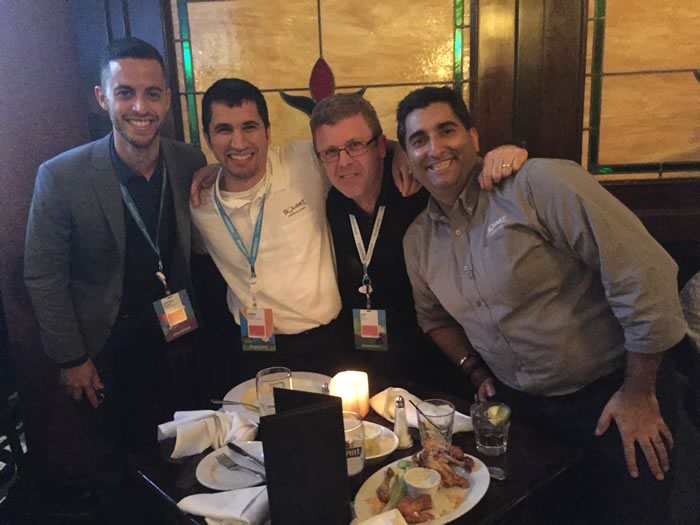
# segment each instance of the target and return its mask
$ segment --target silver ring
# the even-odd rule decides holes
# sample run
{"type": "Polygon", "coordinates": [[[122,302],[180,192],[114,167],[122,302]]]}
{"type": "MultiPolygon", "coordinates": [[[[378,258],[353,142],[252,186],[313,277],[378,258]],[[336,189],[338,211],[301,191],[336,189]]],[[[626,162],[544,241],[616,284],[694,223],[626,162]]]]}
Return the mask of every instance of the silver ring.
{"type": "Polygon", "coordinates": [[[510,163],[503,163],[501,167],[503,168],[507,168],[512,166],[512,164],[510,163]]]}

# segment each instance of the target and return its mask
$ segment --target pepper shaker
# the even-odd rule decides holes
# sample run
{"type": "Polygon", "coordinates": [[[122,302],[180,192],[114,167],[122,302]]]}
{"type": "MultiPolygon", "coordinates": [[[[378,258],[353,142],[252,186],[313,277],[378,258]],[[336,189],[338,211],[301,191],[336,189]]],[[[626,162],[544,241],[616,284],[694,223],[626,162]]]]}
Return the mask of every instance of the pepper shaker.
{"type": "Polygon", "coordinates": [[[406,416],[404,400],[402,396],[397,396],[395,400],[394,428],[394,432],[397,436],[399,440],[398,447],[400,449],[405,449],[413,446],[413,441],[409,433],[406,416]]]}

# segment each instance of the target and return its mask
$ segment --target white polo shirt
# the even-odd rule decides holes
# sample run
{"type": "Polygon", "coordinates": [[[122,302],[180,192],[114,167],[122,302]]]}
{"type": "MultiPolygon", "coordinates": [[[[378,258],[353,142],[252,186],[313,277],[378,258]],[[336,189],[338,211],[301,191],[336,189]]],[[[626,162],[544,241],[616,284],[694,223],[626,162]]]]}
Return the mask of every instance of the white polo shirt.
{"type": "Polygon", "coordinates": [[[247,191],[233,193],[220,191],[218,177],[215,185],[202,193],[202,202],[199,208],[192,208],[192,220],[202,236],[206,247],[228,285],[227,301],[230,310],[239,324],[239,310],[252,304],[249,282],[250,270],[248,262],[235,244],[218,213],[213,196],[214,190],[245,245],[250,249],[252,234],[265,191],[269,185],[270,190],[265,204],[259,252],[255,266],[257,275],[256,294],[258,307],[272,308],[275,334],[296,334],[328,323],[338,316],[341,308],[332,249],[332,239],[325,212],[325,201],[329,187],[310,142],[300,142],[278,147],[270,147],[268,151],[266,175],[255,187],[247,191]]]}

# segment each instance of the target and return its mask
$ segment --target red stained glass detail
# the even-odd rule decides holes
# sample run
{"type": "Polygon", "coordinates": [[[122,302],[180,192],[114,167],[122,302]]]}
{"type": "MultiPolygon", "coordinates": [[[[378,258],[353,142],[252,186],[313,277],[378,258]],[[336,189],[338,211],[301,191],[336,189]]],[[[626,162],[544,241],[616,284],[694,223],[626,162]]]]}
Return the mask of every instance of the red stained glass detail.
{"type": "Polygon", "coordinates": [[[317,102],[325,98],[334,94],[335,88],[335,80],[331,69],[325,60],[321,57],[316,62],[312,70],[309,82],[310,91],[313,99],[317,102]]]}

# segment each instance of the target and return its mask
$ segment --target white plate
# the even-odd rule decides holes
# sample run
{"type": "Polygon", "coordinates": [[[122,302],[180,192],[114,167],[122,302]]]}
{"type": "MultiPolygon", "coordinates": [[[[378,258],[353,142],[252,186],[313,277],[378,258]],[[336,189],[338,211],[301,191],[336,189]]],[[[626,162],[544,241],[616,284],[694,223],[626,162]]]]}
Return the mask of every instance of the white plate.
{"type": "Polygon", "coordinates": [[[372,422],[365,421],[363,424],[366,426],[379,427],[382,433],[379,438],[378,445],[378,451],[375,455],[366,455],[366,461],[370,461],[385,457],[395,451],[399,442],[397,435],[390,429],[372,422]]]}
{"type": "MultiPolygon", "coordinates": [[[[216,456],[225,453],[241,465],[263,473],[261,467],[251,460],[225,446],[212,452],[201,460],[196,469],[196,479],[203,485],[211,489],[224,491],[252,486],[264,481],[259,477],[242,469],[234,471],[227,469],[216,460],[216,456]]],[[[237,443],[242,448],[259,459],[263,462],[262,442],[256,441],[237,443]]]]}
{"type": "MultiPolygon", "coordinates": [[[[311,372],[292,372],[293,389],[310,392],[321,393],[321,388],[324,383],[330,383],[331,378],[325,375],[311,372]]],[[[224,396],[224,400],[236,401],[250,404],[257,405],[256,382],[254,377],[236,386],[232,389],[224,396]]],[[[259,413],[239,405],[223,405],[224,411],[231,412],[235,412],[248,418],[257,424],[259,421],[259,413]]]]}
{"type": "MultiPolygon", "coordinates": [[[[477,458],[470,456],[475,462],[474,470],[467,476],[470,482],[470,487],[466,489],[466,494],[463,502],[450,512],[424,524],[425,525],[443,525],[461,516],[469,511],[483,498],[490,484],[490,477],[484,464],[477,458]]],[[[397,460],[376,472],[366,480],[359,490],[354,501],[354,505],[358,520],[362,521],[371,518],[374,514],[370,505],[367,500],[371,498],[376,498],[376,490],[384,478],[384,473],[388,467],[395,467],[400,460],[397,460]]],[[[465,490],[463,489],[440,489],[444,490],[465,490]]]]}

